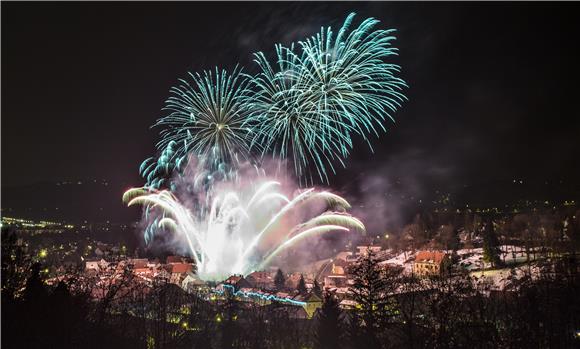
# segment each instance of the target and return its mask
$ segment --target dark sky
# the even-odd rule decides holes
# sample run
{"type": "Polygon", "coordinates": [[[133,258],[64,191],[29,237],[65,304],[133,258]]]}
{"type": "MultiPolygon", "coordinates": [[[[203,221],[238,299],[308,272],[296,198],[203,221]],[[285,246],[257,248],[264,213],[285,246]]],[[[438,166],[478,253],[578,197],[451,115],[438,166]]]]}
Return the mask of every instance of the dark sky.
{"type": "Polygon", "coordinates": [[[251,53],[257,51],[271,51],[275,42],[287,43],[315,33],[321,25],[339,25],[350,11],[380,19],[382,28],[396,28],[400,55],[395,61],[403,67],[402,77],[409,83],[408,101],[395,116],[398,123],[374,143],[375,155],[361,145],[348,163],[349,169],[330,179],[332,186],[340,187],[359,172],[417,177],[421,180],[470,182],[514,178],[580,178],[580,123],[579,119],[580,39],[579,4],[471,3],[207,3],[2,3],[2,186],[80,178],[97,178],[141,184],[137,171],[141,160],[153,154],[157,131],[148,128],[159,116],[170,87],[188,72],[220,66],[231,67],[239,61],[252,72],[251,53]]]}

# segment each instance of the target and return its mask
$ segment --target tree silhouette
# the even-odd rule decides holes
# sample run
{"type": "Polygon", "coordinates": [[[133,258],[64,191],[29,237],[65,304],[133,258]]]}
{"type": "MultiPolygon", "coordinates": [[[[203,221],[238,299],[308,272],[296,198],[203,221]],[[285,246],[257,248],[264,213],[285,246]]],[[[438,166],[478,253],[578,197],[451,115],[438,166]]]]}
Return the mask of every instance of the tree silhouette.
{"type": "Polygon", "coordinates": [[[297,288],[297,292],[298,290],[299,294],[305,295],[307,292],[306,284],[305,283],[304,277],[301,273],[301,276],[298,283],[297,288]]]}
{"type": "Polygon", "coordinates": [[[499,244],[497,237],[494,230],[493,223],[490,219],[486,224],[483,236],[483,261],[491,263],[492,267],[499,265],[501,261],[499,257],[500,251],[498,246],[499,244]]]}
{"type": "Polygon", "coordinates": [[[34,263],[31,268],[30,275],[26,282],[26,287],[23,295],[26,302],[36,303],[40,303],[44,301],[48,294],[44,286],[42,278],[40,274],[41,268],[41,263],[34,263]]]}
{"type": "Polygon", "coordinates": [[[341,347],[342,340],[341,335],[343,332],[342,313],[339,307],[339,302],[330,292],[326,292],[324,296],[323,303],[318,314],[318,317],[315,336],[315,343],[314,348],[319,349],[337,349],[341,347]]]}
{"type": "Polygon", "coordinates": [[[322,298],[322,290],[320,286],[320,285],[316,279],[314,281],[312,292],[317,296],[321,298],[322,298]]]}
{"type": "Polygon", "coordinates": [[[279,291],[284,289],[286,280],[284,275],[280,268],[278,269],[274,279],[275,288],[279,291]]]}
{"type": "Polygon", "coordinates": [[[385,275],[378,264],[375,253],[369,249],[366,254],[359,259],[351,271],[354,278],[354,284],[350,289],[354,301],[357,303],[355,311],[359,315],[355,318],[361,328],[361,335],[362,344],[366,348],[381,348],[380,334],[387,322],[389,308],[387,300],[387,285],[385,275]]]}

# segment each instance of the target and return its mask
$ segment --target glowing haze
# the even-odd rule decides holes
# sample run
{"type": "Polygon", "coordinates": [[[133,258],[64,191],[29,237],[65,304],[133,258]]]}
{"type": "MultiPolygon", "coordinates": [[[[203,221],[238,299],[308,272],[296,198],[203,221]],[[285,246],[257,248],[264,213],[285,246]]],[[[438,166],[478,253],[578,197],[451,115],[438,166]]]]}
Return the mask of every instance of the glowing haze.
{"type": "Polygon", "coordinates": [[[242,180],[221,181],[212,188],[189,186],[189,191],[180,199],[177,191],[136,188],[127,191],[123,197],[129,206],[139,204],[148,207],[149,214],[144,215],[159,233],[170,230],[184,238],[190,253],[196,263],[199,277],[205,280],[222,280],[233,274],[245,274],[266,268],[284,251],[297,245],[301,240],[332,232],[364,231],[363,223],[345,212],[351,206],[342,197],[326,191],[318,191],[313,188],[296,191],[294,195],[287,195],[282,191],[283,183],[256,174],[254,178],[246,178],[242,180]]]}

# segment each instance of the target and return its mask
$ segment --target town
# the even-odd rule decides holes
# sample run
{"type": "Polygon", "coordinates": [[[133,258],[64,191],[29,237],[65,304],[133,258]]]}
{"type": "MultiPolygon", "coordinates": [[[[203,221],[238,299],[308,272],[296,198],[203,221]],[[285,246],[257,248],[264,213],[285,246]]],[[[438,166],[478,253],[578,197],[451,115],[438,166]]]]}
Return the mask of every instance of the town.
{"type": "MultiPolygon", "coordinates": [[[[10,258],[10,264],[4,264],[3,274],[8,282],[3,284],[3,293],[24,300],[35,269],[45,288],[55,290],[64,288],[73,294],[84,294],[92,305],[107,312],[101,316],[116,318],[120,316],[130,322],[140,319],[158,322],[161,314],[171,330],[162,339],[148,329],[144,341],[172,343],[180,338],[179,331],[188,334],[203,332],[198,312],[201,303],[213,310],[203,318],[207,321],[210,317],[215,325],[259,310],[271,315],[283,311],[285,317],[301,328],[307,323],[317,323],[326,316],[329,296],[336,304],[336,309],[344,314],[358,314],[368,306],[363,290],[379,281],[381,286],[373,291],[378,300],[371,302],[371,308],[388,304],[390,321],[402,324],[410,320],[416,326],[428,317],[429,308],[425,308],[433,294],[443,294],[461,299],[478,295],[494,305],[500,298],[509,304],[531,285],[548,282],[575,282],[579,271],[575,256],[578,252],[579,214],[574,205],[567,202],[557,208],[535,209],[492,216],[483,212],[461,212],[446,210],[433,215],[419,214],[408,224],[398,230],[375,235],[370,233],[347,244],[326,258],[303,264],[298,268],[285,267],[284,259],[264,270],[257,270],[245,275],[232,275],[223,280],[204,281],[196,274],[196,265],[190,256],[172,255],[149,257],[138,248],[131,251],[123,244],[101,242],[82,233],[82,228],[63,223],[44,221],[40,222],[2,217],[3,258],[10,258]],[[405,308],[414,296],[417,308],[416,314],[404,314],[405,308]],[[158,305],[165,298],[163,310],[152,308],[150,302],[158,305]],[[234,313],[224,312],[234,303],[234,313]]],[[[562,340],[567,344],[580,338],[580,333],[568,326],[562,340]]],[[[422,330],[417,327],[407,340],[416,341],[422,330]]]]}

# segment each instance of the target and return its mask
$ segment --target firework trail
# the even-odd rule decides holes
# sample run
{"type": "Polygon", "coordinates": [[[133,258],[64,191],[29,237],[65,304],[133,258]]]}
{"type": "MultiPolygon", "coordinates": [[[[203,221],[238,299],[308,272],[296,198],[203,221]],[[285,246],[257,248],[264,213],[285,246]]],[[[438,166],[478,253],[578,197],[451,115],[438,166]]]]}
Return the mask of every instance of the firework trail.
{"type": "Polygon", "coordinates": [[[301,240],[321,234],[339,231],[364,231],[364,226],[359,220],[343,212],[350,206],[343,198],[328,192],[318,192],[311,188],[291,198],[279,193],[280,182],[268,181],[260,185],[254,192],[241,189],[216,190],[215,196],[210,205],[209,213],[203,214],[195,210],[203,210],[202,205],[190,208],[169,191],[138,188],[128,190],[124,195],[124,200],[129,206],[138,204],[151,207],[163,214],[162,218],[156,217],[155,222],[158,228],[172,230],[184,238],[188,248],[197,265],[199,277],[205,280],[222,280],[233,274],[245,274],[265,268],[283,251],[294,246],[301,240]],[[315,216],[306,222],[287,229],[287,222],[295,212],[312,201],[321,201],[329,211],[315,216]]]}

